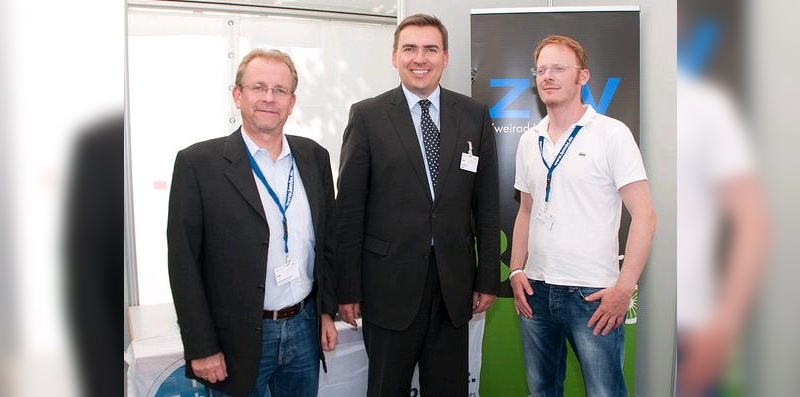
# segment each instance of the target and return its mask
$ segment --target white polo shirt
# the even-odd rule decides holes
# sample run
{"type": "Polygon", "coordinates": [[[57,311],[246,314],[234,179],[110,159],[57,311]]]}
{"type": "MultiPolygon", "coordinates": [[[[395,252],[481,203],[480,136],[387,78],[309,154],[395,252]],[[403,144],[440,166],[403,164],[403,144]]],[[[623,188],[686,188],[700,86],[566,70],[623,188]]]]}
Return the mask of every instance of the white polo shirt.
{"type": "Polygon", "coordinates": [[[615,285],[619,272],[618,252],[619,248],[618,234],[621,216],[622,202],[618,189],[630,183],[647,179],[640,152],[630,130],[620,121],[597,113],[591,106],[585,104],[586,112],[576,124],[583,126],[553,173],[548,212],[555,217],[551,230],[545,223],[537,221],[537,213],[544,208],[547,169],[543,164],[538,141],[540,136],[544,137],[543,151],[545,159],[550,166],[576,125],[570,126],[555,143],[548,136],[549,115],[538,124],[521,136],[516,159],[515,189],[531,194],[533,199],[528,242],[528,258],[524,269],[528,278],[544,281],[550,284],[605,288],[615,285]]]}

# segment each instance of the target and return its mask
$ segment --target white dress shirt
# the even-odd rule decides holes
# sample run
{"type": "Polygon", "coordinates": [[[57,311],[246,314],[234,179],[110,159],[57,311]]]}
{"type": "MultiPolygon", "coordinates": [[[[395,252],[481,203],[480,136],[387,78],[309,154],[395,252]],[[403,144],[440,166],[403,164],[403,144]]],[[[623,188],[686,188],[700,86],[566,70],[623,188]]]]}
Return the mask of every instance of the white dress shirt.
{"type": "Polygon", "coordinates": [[[253,177],[258,189],[263,208],[267,218],[270,232],[263,309],[274,311],[299,303],[312,291],[315,254],[315,237],[308,198],[298,168],[298,164],[294,160],[286,136],[282,137],[282,150],[274,163],[267,150],[259,147],[249,138],[242,125],[242,135],[248,151],[252,155],[270,186],[284,206],[287,193],[287,186],[290,170],[294,162],[294,190],[292,200],[286,213],[288,230],[288,256],[298,265],[300,277],[281,286],[277,285],[275,269],[287,264],[287,256],[284,250],[283,229],[283,220],[281,212],[264,185],[253,171],[253,177]]]}

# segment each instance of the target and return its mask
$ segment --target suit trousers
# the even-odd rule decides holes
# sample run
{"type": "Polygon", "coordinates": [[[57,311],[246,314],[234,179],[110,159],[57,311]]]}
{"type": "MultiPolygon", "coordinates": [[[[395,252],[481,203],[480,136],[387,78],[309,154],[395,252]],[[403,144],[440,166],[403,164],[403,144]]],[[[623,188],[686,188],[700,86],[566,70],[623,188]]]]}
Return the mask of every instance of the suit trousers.
{"type": "Polygon", "coordinates": [[[443,301],[435,256],[432,248],[423,295],[416,315],[409,327],[399,331],[382,328],[365,320],[363,324],[363,335],[369,364],[367,397],[409,397],[412,379],[415,365],[419,363],[419,375],[421,396],[452,396],[463,397],[468,395],[468,323],[457,328],[453,326],[443,301]]]}

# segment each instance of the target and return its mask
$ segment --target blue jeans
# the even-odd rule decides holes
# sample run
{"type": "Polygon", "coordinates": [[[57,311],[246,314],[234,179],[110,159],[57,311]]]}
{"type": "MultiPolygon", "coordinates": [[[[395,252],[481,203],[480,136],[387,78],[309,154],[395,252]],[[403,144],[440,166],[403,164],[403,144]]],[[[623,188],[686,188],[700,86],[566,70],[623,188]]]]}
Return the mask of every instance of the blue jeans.
{"type": "MultiPolygon", "coordinates": [[[[256,383],[249,397],[316,397],[318,393],[319,367],[319,344],[317,334],[317,314],[314,299],[308,299],[299,313],[290,318],[279,320],[263,319],[262,324],[262,351],[256,383]]],[[[209,389],[209,397],[227,396],[217,391],[209,389]]]]}
{"type": "Polygon", "coordinates": [[[526,377],[531,397],[561,397],[563,393],[563,383],[565,376],[567,355],[566,340],[569,342],[578,359],[583,377],[587,397],[622,397],[627,395],[622,369],[624,344],[624,327],[620,326],[605,336],[592,334],[593,329],[587,326],[589,320],[599,306],[600,301],[588,302],[584,298],[602,288],[578,287],[551,285],[541,281],[529,280],[534,291],[533,295],[527,298],[533,312],[532,320],[519,315],[523,351],[526,368],[526,377]]]}

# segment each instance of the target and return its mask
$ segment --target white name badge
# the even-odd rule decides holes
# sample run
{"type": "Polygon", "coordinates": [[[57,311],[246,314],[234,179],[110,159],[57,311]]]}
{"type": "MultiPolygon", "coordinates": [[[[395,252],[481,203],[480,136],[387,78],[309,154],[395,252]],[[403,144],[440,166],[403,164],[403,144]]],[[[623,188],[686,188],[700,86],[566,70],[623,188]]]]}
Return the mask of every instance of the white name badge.
{"type": "Polygon", "coordinates": [[[554,215],[550,213],[545,209],[538,209],[536,216],[536,221],[544,226],[548,230],[552,230],[553,225],[555,221],[554,215]]]}
{"type": "Polygon", "coordinates": [[[281,286],[295,280],[300,278],[299,267],[295,261],[287,258],[286,264],[275,269],[276,282],[277,286],[281,286]]]}
{"type": "Polygon", "coordinates": [[[467,171],[471,172],[476,173],[479,160],[479,157],[466,153],[462,153],[460,168],[467,171]]]}

